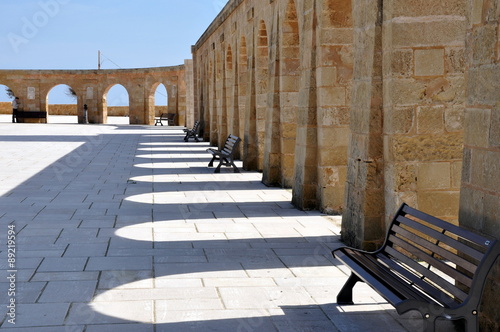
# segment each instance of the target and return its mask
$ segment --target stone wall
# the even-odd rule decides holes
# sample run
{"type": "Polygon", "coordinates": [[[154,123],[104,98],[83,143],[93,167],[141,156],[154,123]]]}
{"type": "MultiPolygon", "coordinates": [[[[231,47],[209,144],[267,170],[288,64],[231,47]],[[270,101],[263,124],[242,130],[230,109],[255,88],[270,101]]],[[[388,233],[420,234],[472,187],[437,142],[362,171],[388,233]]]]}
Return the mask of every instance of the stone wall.
{"type": "Polygon", "coordinates": [[[24,110],[48,111],[47,96],[52,88],[59,84],[67,84],[77,93],[77,106],[78,120],[81,124],[84,119],[83,105],[88,104],[88,119],[90,123],[106,123],[109,112],[106,100],[107,93],[115,84],[120,84],[127,90],[129,97],[129,115],[131,124],[154,124],[155,110],[154,94],[158,86],[162,84],[166,87],[168,95],[168,112],[177,114],[176,121],[181,125],[185,124],[187,112],[193,112],[192,107],[188,110],[186,95],[186,75],[184,65],[180,66],[133,69],[105,70],[0,70],[0,84],[6,85],[20,98],[24,110]]]}
{"type": "Polygon", "coordinates": [[[386,1],[382,4],[365,0],[354,0],[354,71],[353,98],[351,112],[351,141],[347,182],[347,195],[343,226],[343,238],[351,244],[373,250],[381,244],[385,235],[385,227],[391,220],[392,215],[403,202],[446,220],[457,222],[462,159],[465,82],[465,38],[466,8],[463,0],[448,0],[430,5],[428,1],[386,1]]]}
{"type": "Polygon", "coordinates": [[[193,48],[195,103],[195,112],[203,122],[205,139],[216,145],[222,144],[229,132],[243,138],[242,155],[244,169],[263,171],[263,180],[267,185],[293,188],[293,203],[301,209],[318,209],[331,213],[341,213],[344,203],[345,182],[347,171],[347,149],[348,145],[352,73],[352,14],[351,2],[346,0],[324,1],[297,0],[280,0],[263,3],[255,0],[231,0],[193,48]]]}
{"type": "MultiPolygon", "coordinates": [[[[265,184],[292,188],[294,205],[302,209],[318,209],[330,213],[343,213],[342,238],[348,244],[367,249],[375,249],[381,244],[392,216],[402,202],[449,221],[461,224],[499,237],[499,138],[500,78],[498,65],[500,48],[498,20],[500,9],[499,0],[392,0],[380,1],[358,0],[277,0],[266,2],[251,0],[231,0],[193,47],[195,115],[204,122],[204,137],[219,146],[229,132],[243,137],[242,156],[244,169],[263,171],[262,180],[265,184]]],[[[486,296],[481,322],[496,331],[499,320],[493,296],[486,296]]],[[[497,269],[492,280],[497,282],[500,274],[497,269]]],[[[494,293],[491,282],[487,291],[494,293]]]]}
{"type": "Polygon", "coordinates": [[[12,103],[10,102],[0,102],[0,114],[12,114],[12,103]]]}
{"type": "MultiPolygon", "coordinates": [[[[52,104],[48,106],[49,110],[49,115],[78,115],[77,104],[52,104]]],[[[107,106],[108,116],[128,116],[129,112],[129,106],[107,106]]],[[[12,114],[12,109],[10,102],[0,102],[0,114],[12,114]]],[[[168,113],[169,111],[168,106],[155,106],[155,116],[159,116],[163,113],[168,113]]]]}
{"type": "Polygon", "coordinates": [[[326,213],[344,213],[344,239],[353,238],[358,246],[377,247],[385,236],[385,225],[402,201],[447,220],[457,222],[462,159],[465,80],[464,61],[466,12],[464,0],[448,0],[431,5],[426,1],[385,1],[382,7],[378,2],[358,0],[282,0],[265,3],[248,0],[232,0],[228,4],[193,47],[196,113],[204,123],[204,135],[214,146],[222,143],[229,132],[243,137],[242,159],[245,169],[262,171],[264,184],[293,188],[293,204],[302,209],[320,209],[326,213]],[[365,218],[369,219],[365,228],[359,226],[365,218]]]}
{"type": "MultiPolygon", "coordinates": [[[[462,178],[459,221],[461,225],[495,237],[500,239],[500,93],[500,1],[486,1],[468,0],[469,16],[467,31],[467,43],[469,47],[466,54],[468,79],[466,98],[465,125],[465,143],[462,178]]],[[[500,314],[498,300],[500,293],[498,286],[500,282],[500,260],[497,264],[486,285],[483,302],[480,312],[480,319],[483,331],[500,331],[500,314]]]]}

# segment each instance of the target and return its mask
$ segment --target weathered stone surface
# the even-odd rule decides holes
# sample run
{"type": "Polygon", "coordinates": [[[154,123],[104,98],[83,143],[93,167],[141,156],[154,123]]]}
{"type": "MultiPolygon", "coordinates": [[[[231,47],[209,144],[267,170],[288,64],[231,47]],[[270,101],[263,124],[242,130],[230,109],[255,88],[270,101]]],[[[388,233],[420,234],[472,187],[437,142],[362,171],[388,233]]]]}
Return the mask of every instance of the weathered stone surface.
{"type": "Polygon", "coordinates": [[[415,76],[440,76],[444,74],[444,49],[437,48],[439,49],[419,49],[415,50],[414,56],[415,62],[415,76]]]}
{"type": "Polygon", "coordinates": [[[398,6],[395,6],[393,14],[394,17],[403,17],[414,16],[414,17],[430,15],[453,15],[464,16],[466,13],[466,0],[460,0],[437,1],[427,0],[398,0],[398,6]]]}
{"type": "Polygon", "coordinates": [[[393,160],[397,162],[402,161],[418,161],[422,162],[427,161],[452,160],[458,160],[462,158],[463,140],[463,134],[451,133],[444,135],[422,135],[410,137],[411,136],[395,136],[390,141],[390,150],[393,160]]]}
{"type": "Polygon", "coordinates": [[[465,129],[463,127],[465,112],[464,106],[454,106],[445,110],[444,118],[445,124],[445,130],[448,132],[461,132],[465,129]]]}
{"type": "Polygon", "coordinates": [[[417,134],[442,134],[444,131],[444,106],[422,106],[417,108],[417,134]]]}
{"type": "Polygon", "coordinates": [[[396,23],[393,27],[393,45],[397,47],[434,46],[448,45],[452,46],[463,45],[465,33],[465,19],[458,17],[456,19],[442,20],[434,20],[430,21],[423,19],[419,23],[411,20],[396,23]]]}

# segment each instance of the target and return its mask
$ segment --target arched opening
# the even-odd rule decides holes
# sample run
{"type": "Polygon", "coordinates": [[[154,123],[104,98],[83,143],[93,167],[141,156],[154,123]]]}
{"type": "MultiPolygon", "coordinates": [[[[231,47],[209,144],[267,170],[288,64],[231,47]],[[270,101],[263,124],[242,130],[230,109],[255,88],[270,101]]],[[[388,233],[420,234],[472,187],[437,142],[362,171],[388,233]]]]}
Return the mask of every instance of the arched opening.
{"type": "Polygon", "coordinates": [[[12,89],[5,85],[0,84],[0,122],[12,122],[12,111],[13,113],[12,102],[15,98],[15,94],[12,89]]]}
{"type": "Polygon", "coordinates": [[[59,84],[50,89],[46,98],[46,110],[48,117],[47,121],[53,123],[78,123],[78,116],[77,101],[78,97],[74,89],[68,85],[64,84],[59,84]]]}
{"type": "Polygon", "coordinates": [[[109,87],[103,95],[103,123],[130,124],[129,115],[129,109],[130,101],[129,94],[127,90],[123,85],[119,84],[114,84],[109,87]]]}
{"type": "Polygon", "coordinates": [[[280,94],[286,97],[286,102],[282,102],[280,106],[281,158],[281,186],[288,188],[292,187],[294,181],[295,149],[297,125],[300,75],[300,41],[298,17],[294,1],[290,0],[287,6],[282,28],[282,42],[280,56],[280,94]]]}
{"type": "Polygon", "coordinates": [[[158,83],[153,86],[154,92],[153,96],[154,100],[153,104],[154,106],[154,111],[155,117],[158,117],[162,115],[160,114],[165,114],[170,113],[168,107],[168,93],[166,88],[164,84],[162,83],[158,83]]]}

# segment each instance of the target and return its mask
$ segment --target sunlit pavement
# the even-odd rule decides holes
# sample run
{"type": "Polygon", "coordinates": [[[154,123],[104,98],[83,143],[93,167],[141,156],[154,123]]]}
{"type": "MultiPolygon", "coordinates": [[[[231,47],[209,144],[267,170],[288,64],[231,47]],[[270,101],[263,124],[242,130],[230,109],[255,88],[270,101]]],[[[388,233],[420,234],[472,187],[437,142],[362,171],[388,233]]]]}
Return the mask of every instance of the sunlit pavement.
{"type": "Polygon", "coordinates": [[[128,126],[124,125],[30,124],[13,124],[6,121],[0,123],[0,234],[0,288],[2,331],[92,332],[113,331],[419,331],[422,324],[411,314],[399,317],[389,304],[362,283],[355,288],[355,306],[339,306],[335,303],[336,295],[347,279],[347,270],[331,257],[330,250],[339,246],[340,218],[323,215],[316,211],[303,212],[292,208],[290,190],[266,187],[260,182],[261,174],[254,172],[232,173],[229,168],[216,175],[207,165],[211,155],[205,152],[208,143],[184,142],[181,127],[128,126]],[[6,242],[9,229],[11,242],[6,242]]]}

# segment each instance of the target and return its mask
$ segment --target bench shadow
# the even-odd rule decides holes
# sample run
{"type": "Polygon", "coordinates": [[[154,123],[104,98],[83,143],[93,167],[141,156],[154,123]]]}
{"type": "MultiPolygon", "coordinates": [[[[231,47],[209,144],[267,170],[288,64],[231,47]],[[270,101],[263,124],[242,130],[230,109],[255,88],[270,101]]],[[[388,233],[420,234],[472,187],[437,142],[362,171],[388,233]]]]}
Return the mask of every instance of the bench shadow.
{"type": "MultiPolygon", "coordinates": [[[[109,237],[109,245],[104,256],[90,256],[84,271],[95,271],[101,274],[96,292],[88,296],[94,300],[110,291],[123,288],[132,283],[153,279],[157,280],[200,273],[260,273],[272,275],[279,270],[325,268],[342,265],[331,256],[331,250],[342,245],[338,235],[324,236],[303,236],[277,237],[265,234],[257,238],[243,232],[235,239],[221,238],[206,239],[158,232],[159,240],[142,240],[139,230],[144,223],[154,225],[184,222],[188,225],[203,219],[207,227],[212,223],[216,227],[225,220],[238,218],[259,217],[255,222],[266,223],[266,218],[292,218],[308,217],[309,212],[295,210],[288,201],[244,202],[199,202],[194,194],[191,202],[178,203],[170,202],[150,204],[130,199],[144,195],[150,195],[154,192],[169,192],[169,185],[133,180],[133,177],[166,174],[199,174],[204,176],[213,173],[213,169],[202,167],[191,167],[188,172],[184,166],[170,168],[150,169],[133,167],[131,172],[114,185],[123,190],[123,195],[114,196],[110,201],[119,201],[121,213],[109,207],[102,216],[98,214],[85,216],[68,213],[69,222],[100,221],[99,217],[118,216],[112,227],[96,227],[105,234],[106,229],[113,231],[103,238],[109,237]],[[106,262],[123,257],[126,267],[116,270],[106,269],[106,262]],[[129,268],[148,260],[154,262],[154,268],[129,268]],[[105,281],[101,276],[107,273],[109,278],[105,281]],[[108,281],[109,287],[99,284],[108,281]],[[124,219],[123,211],[130,212],[124,219]]],[[[65,324],[65,331],[81,332],[83,327],[99,329],[99,325],[114,324],[117,330],[184,331],[309,331],[368,330],[373,327],[389,330],[394,326],[394,318],[384,310],[365,312],[354,314],[342,312],[341,308],[334,303],[336,293],[331,292],[332,302],[325,304],[308,303],[304,305],[264,304],[258,308],[226,310],[221,307],[218,316],[204,315],[204,310],[199,306],[200,298],[192,297],[193,310],[186,316],[179,316],[174,302],[155,303],[166,307],[159,311],[165,315],[161,320],[170,322],[154,324],[127,318],[121,318],[119,314],[134,316],[127,308],[106,308],[106,300],[100,308],[115,310],[117,314],[103,313],[98,310],[99,302],[69,303],[65,324]],[[237,317],[223,317],[229,313],[237,317]]],[[[77,178],[82,166],[91,161],[98,145],[105,141],[105,137],[69,136],[31,136],[3,136],[4,141],[35,142],[49,141],[58,142],[82,142],[86,143],[39,173],[34,177],[54,179],[63,187],[68,186],[88,188],[91,177],[77,178]]],[[[191,183],[170,191],[195,192],[199,190],[212,190],[214,194],[242,190],[270,190],[261,183],[244,186],[240,183],[229,181],[204,181],[197,186],[191,183]]],[[[33,216],[29,214],[16,221],[20,229],[19,237],[23,236],[23,227],[33,223],[64,224],[67,220],[51,220],[49,213],[40,221],[42,209],[33,216]]],[[[77,244],[91,246],[98,237],[88,239],[83,237],[72,242],[62,237],[61,246],[68,241],[66,250],[77,244]]],[[[30,189],[32,195],[41,197],[47,193],[35,186],[30,187],[29,181],[10,191],[30,189]]],[[[19,326],[38,326],[28,313],[19,317],[19,326]]],[[[76,211],[84,202],[75,201],[74,207],[70,202],[63,208],[76,211]]],[[[47,245],[58,245],[59,238],[47,236],[47,245]]],[[[288,288],[298,296],[302,289],[300,284],[288,288]]],[[[169,137],[173,140],[182,140],[183,133],[172,133],[169,137]]],[[[117,130],[131,130],[144,128],[129,126],[117,126],[117,130]]],[[[163,133],[156,138],[160,144],[167,136],[163,133]]],[[[28,207],[19,202],[21,208],[33,208],[33,203],[28,207]]],[[[204,153],[207,164],[210,158],[209,153],[204,153]]],[[[295,277],[286,273],[280,278],[295,277]]],[[[141,142],[152,142],[150,136],[141,142]]],[[[77,227],[74,233],[85,230],[77,227]]],[[[332,285],[333,290],[343,285],[332,285]]],[[[43,235],[38,242],[44,244],[43,235]]],[[[150,310],[139,306],[137,310],[150,310]]],[[[167,157],[165,162],[175,162],[167,157]]],[[[82,257],[87,254],[82,248],[82,257]]],[[[41,233],[46,228],[40,227],[41,233]]],[[[9,220],[7,212],[5,220],[9,220]]]]}

